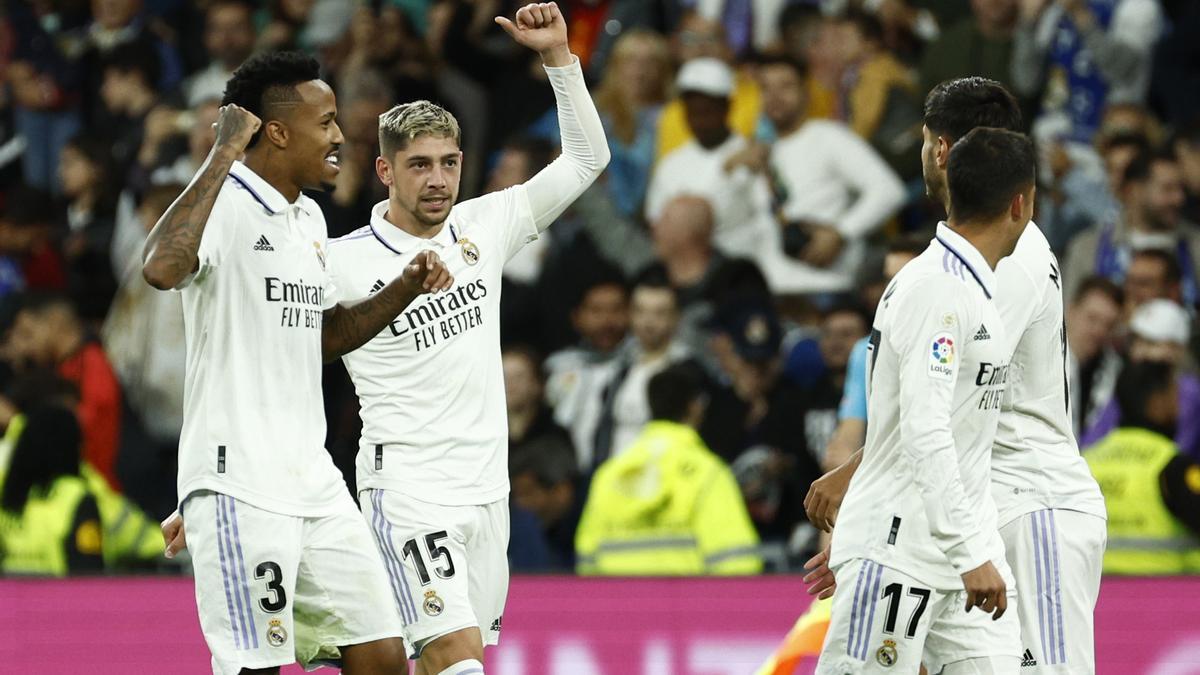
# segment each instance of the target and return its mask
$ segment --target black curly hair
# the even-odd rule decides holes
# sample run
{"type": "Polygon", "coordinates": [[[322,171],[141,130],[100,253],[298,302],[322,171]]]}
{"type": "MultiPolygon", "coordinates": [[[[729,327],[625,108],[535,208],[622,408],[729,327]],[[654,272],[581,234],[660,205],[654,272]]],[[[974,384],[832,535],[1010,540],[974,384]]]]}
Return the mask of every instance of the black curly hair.
{"type": "Polygon", "coordinates": [[[1019,103],[999,82],[985,78],[974,76],[945,81],[933,88],[926,98],[924,109],[924,124],[936,135],[948,137],[952,144],[976,127],[987,127],[1022,132],[1022,121],[1019,103]]]}
{"type": "Polygon", "coordinates": [[[282,103],[294,103],[302,100],[294,87],[298,84],[320,78],[320,67],[316,60],[305,54],[293,51],[264,53],[252,57],[239,66],[227,83],[221,105],[235,104],[263,119],[263,124],[253,137],[246,149],[253,148],[259,139],[274,105],[282,103]]]}

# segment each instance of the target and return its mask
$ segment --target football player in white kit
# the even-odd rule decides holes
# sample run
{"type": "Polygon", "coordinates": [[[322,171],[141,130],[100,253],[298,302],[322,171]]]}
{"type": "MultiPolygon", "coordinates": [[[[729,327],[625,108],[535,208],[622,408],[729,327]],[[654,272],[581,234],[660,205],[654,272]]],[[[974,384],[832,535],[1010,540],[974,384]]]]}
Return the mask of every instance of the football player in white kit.
{"type": "Polygon", "coordinates": [[[179,449],[179,511],[163,523],[171,555],[183,545],[181,513],[186,514],[200,624],[211,652],[213,673],[277,673],[280,665],[340,658],[346,673],[406,673],[402,625],[388,594],[384,564],[342,478],[323,445],[326,431],[321,386],[321,364],[363,344],[422,293],[447,289],[453,280],[433,251],[394,271],[384,288],[368,300],[345,307],[328,271],[326,225],[320,208],[300,190],[327,188],[337,176],[337,150],[342,141],[333,91],[319,78],[317,62],[303,54],[285,52],[255,57],[239,67],[227,85],[213,149],[192,182],[156,224],[145,245],[143,276],[153,287],[182,290],[187,348],[185,419],[179,449]]]}
{"type": "Polygon", "coordinates": [[[1017,615],[1005,611],[1015,592],[996,523],[996,508],[989,488],[990,458],[1009,369],[1005,331],[993,300],[997,286],[994,269],[1013,249],[1033,212],[1035,157],[1031,142],[1020,134],[994,129],[977,129],[960,140],[949,153],[949,190],[954,199],[948,222],[940,224],[928,249],[904,267],[889,285],[878,309],[870,337],[867,443],[834,528],[830,563],[842,592],[835,593],[831,620],[816,672],[831,675],[851,673],[917,673],[923,660],[945,666],[944,673],[1018,673],[1019,664],[1017,615]]]}
{"type": "MultiPolygon", "coordinates": [[[[1021,629],[1022,674],[1094,674],[1094,609],[1097,602],[1106,537],[1106,513],[1102,493],[1080,454],[1071,426],[1063,303],[1058,263],[1038,225],[1030,222],[1012,254],[998,265],[996,303],[1009,335],[1012,352],[1009,381],[993,451],[992,488],[1007,559],[1016,578],[1021,629]]],[[[998,82],[972,76],[937,85],[927,99],[925,118],[929,151],[923,154],[924,174],[929,195],[949,207],[946,179],[947,151],[957,139],[979,125],[1019,130],[1021,119],[1018,103],[998,82]]],[[[853,459],[813,485],[811,517],[823,520],[835,509],[855,464],[853,459]]]]}
{"type": "Polygon", "coordinates": [[[405,624],[406,646],[418,660],[418,673],[456,675],[483,673],[484,646],[498,641],[508,587],[507,424],[499,332],[500,287],[504,263],[555,220],[599,175],[610,158],[602,124],[587,90],[579,62],[568,50],[565,21],[556,3],[535,3],[519,9],[514,21],[496,19],[517,42],[540,53],[556,98],[563,153],[526,183],[455,205],[462,161],[458,124],[449,112],[425,100],[397,106],[380,117],[381,156],[375,161],[379,178],[389,189],[389,199],[376,205],[369,224],[331,243],[331,269],[338,284],[349,297],[367,296],[424,251],[438,251],[457,280],[451,291],[416,302],[362,348],[342,357],[360,398],[363,427],[357,463],[360,503],[388,567],[393,597],[405,624]]]}

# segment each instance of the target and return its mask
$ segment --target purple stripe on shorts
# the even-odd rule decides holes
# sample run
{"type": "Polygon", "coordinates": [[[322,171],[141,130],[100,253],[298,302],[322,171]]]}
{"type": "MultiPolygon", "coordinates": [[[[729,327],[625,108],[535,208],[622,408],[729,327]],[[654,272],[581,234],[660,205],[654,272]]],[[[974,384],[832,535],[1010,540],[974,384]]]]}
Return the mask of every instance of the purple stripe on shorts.
{"type": "Polygon", "coordinates": [[[384,525],[385,520],[382,510],[381,490],[371,490],[371,499],[373,507],[373,526],[376,538],[392,587],[393,594],[405,625],[413,623],[410,607],[401,593],[399,579],[403,578],[403,572],[398,561],[393,558],[392,553],[387,541],[387,535],[384,525]]]}
{"type": "Polygon", "coordinates": [[[873,623],[874,612],[879,596],[879,590],[883,571],[883,567],[879,564],[875,564],[874,582],[871,588],[870,605],[870,610],[860,640],[861,645],[859,659],[866,660],[873,623]]]}
{"type": "MultiPolygon", "coordinates": [[[[234,640],[236,649],[241,650],[242,646],[241,636],[239,632],[240,624],[235,612],[233,596],[230,585],[230,572],[226,554],[222,513],[218,503],[215,513],[216,519],[216,539],[218,547],[222,579],[226,598],[231,630],[234,640]]],[[[219,503],[220,496],[216,495],[219,503]]]]}
{"type": "Polygon", "coordinates": [[[1036,596],[1038,608],[1039,632],[1041,647],[1042,658],[1046,659],[1047,649],[1047,627],[1045,617],[1045,581],[1042,574],[1040,537],[1037,512],[1030,514],[1031,538],[1034,549],[1033,555],[1036,573],[1037,585],[1037,592],[1036,596]]]}
{"type": "Polygon", "coordinates": [[[1054,587],[1055,583],[1053,575],[1052,552],[1050,548],[1048,523],[1045,510],[1036,513],[1039,520],[1039,531],[1041,539],[1041,557],[1040,564],[1044,566],[1044,574],[1045,584],[1044,591],[1046,610],[1045,620],[1049,646],[1049,654],[1043,654],[1049,664],[1057,664],[1056,640],[1058,639],[1054,618],[1056,613],[1054,595],[1054,587]]]}
{"type": "Polygon", "coordinates": [[[253,605],[250,598],[246,567],[244,560],[237,520],[236,507],[236,499],[226,496],[227,503],[230,511],[230,517],[236,550],[238,566],[242,581],[242,589],[246,604],[249,633],[253,640],[253,646],[256,650],[259,646],[256,627],[253,614],[253,605]]]}
{"type": "MultiPolygon", "coordinates": [[[[413,623],[419,622],[419,618],[410,588],[407,582],[407,578],[403,572],[403,568],[401,558],[395,549],[393,537],[393,525],[384,514],[383,519],[387,535],[385,540],[393,558],[395,559],[399,568],[399,578],[413,618],[413,623]]],[[[383,513],[382,508],[382,491],[378,491],[380,495],[379,501],[381,514],[383,513]]]]}
{"type": "Polygon", "coordinates": [[[239,565],[233,543],[231,523],[225,495],[217,494],[217,506],[221,513],[222,523],[222,534],[225,539],[225,544],[232,574],[231,582],[233,595],[239,618],[239,623],[243,644],[242,649],[250,649],[252,645],[246,615],[250,610],[249,605],[243,606],[243,597],[240,591],[242,572],[239,565]]]}
{"type": "Polygon", "coordinates": [[[1052,509],[1046,513],[1050,524],[1054,570],[1054,594],[1057,611],[1056,621],[1058,632],[1058,654],[1059,658],[1056,663],[1066,663],[1064,622],[1063,617],[1063,605],[1061,583],[1061,567],[1057,542],[1057,529],[1055,516],[1052,509]]]}
{"type": "Polygon", "coordinates": [[[870,561],[863,559],[857,577],[851,611],[851,618],[848,638],[847,653],[850,656],[854,656],[854,646],[856,642],[857,634],[855,627],[859,620],[859,607],[861,596],[860,590],[864,576],[870,565],[870,561]]]}

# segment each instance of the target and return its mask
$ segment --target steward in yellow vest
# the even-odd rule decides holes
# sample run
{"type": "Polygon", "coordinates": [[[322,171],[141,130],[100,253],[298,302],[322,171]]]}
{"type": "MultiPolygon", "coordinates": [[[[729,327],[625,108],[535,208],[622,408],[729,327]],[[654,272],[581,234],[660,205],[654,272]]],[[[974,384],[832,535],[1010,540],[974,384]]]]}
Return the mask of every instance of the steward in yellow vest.
{"type": "Polygon", "coordinates": [[[704,413],[699,380],[686,364],[669,367],[649,380],[648,390],[652,419],[629,449],[603,463],[595,474],[576,536],[577,568],[580,574],[642,575],[756,574],[762,569],[757,536],[737,484],[729,468],[706,447],[694,428],[704,413]]]}
{"type": "Polygon", "coordinates": [[[1103,564],[1103,573],[1141,575],[1200,574],[1200,466],[1179,454],[1172,437],[1177,414],[1177,392],[1171,366],[1157,363],[1132,363],[1123,370],[1117,384],[1117,395],[1122,414],[1122,426],[1107,435],[1085,453],[1085,458],[1104,495],[1108,512],[1108,541],[1103,564]]]}
{"type": "Polygon", "coordinates": [[[0,573],[7,575],[65,576],[69,574],[103,571],[104,566],[102,552],[103,538],[97,504],[79,470],[81,435],[74,413],[62,407],[49,407],[31,412],[17,442],[0,491],[0,573]]]}

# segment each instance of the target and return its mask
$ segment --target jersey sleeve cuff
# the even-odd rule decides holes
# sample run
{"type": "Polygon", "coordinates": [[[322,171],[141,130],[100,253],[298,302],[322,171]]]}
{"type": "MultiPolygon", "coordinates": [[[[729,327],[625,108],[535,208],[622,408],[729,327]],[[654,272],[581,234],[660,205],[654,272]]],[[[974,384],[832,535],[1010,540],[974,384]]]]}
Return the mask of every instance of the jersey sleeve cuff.
{"type": "Polygon", "coordinates": [[[977,534],[969,537],[964,541],[947,549],[945,553],[951,564],[960,575],[976,569],[992,559],[987,553],[982,535],[977,534]]]}

